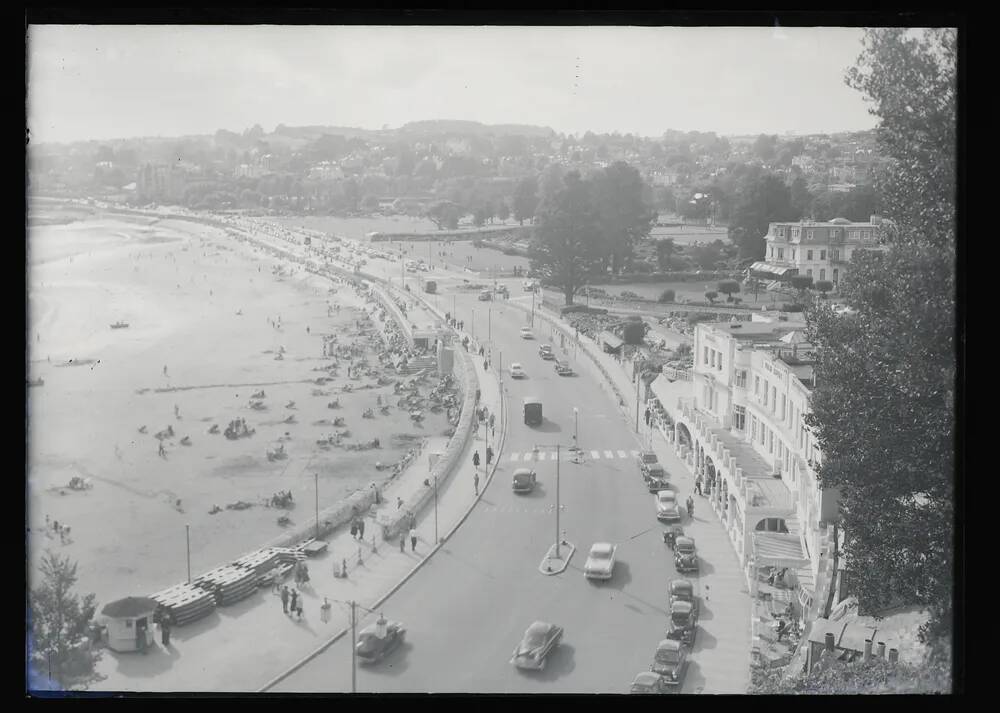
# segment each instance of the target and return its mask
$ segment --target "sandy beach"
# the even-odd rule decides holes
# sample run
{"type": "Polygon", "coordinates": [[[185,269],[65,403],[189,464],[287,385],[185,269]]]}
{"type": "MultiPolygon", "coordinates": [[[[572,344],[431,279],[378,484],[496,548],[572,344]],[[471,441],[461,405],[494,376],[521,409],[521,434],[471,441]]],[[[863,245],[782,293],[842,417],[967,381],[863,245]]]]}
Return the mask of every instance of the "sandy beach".
{"type": "Polygon", "coordinates": [[[188,221],[99,214],[72,222],[32,221],[29,231],[29,378],[45,381],[28,389],[29,556],[34,564],[47,547],[78,561],[79,591],[96,593],[99,601],[151,593],[186,579],[185,526],[190,524],[192,575],[248,553],[283,533],[276,518],[286,514],[295,525],[313,517],[315,472],[319,475],[319,508],[332,505],[359,487],[386,480],[389,471],[377,471],[374,464],[396,462],[425,436],[440,435],[448,426],[445,414],[430,414],[417,426],[396,405],[392,383],[373,389],[374,378],[348,379],[343,359],[337,376],[320,385],[334,359],[324,355],[324,344],[366,347],[368,363],[378,367],[377,355],[369,349],[377,323],[360,332],[356,320],[366,318],[365,305],[350,286],[336,285],[230,239],[222,230],[188,221]],[[335,431],[330,422],[338,415],[346,420],[344,444],[380,439],[380,449],[355,451],[316,444],[335,431]],[[296,505],[288,511],[264,507],[261,501],[282,490],[291,490],[296,505]],[[244,419],[254,435],[230,441],[222,433],[233,419],[244,419]],[[46,521],[71,528],[64,544],[46,521]],[[88,490],[67,488],[73,477],[88,479],[88,490]],[[269,461],[267,452],[283,446],[286,457],[269,461]],[[225,509],[238,501],[254,504],[246,510],[225,509]],[[384,415],[377,407],[378,397],[392,408],[384,415]],[[374,408],[375,418],[362,419],[364,408],[374,408]],[[116,321],[128,322],[128,328],[111,329],[116,321]],[[340,409],[327,408],[332,399],[339,399],[340,409]]]}

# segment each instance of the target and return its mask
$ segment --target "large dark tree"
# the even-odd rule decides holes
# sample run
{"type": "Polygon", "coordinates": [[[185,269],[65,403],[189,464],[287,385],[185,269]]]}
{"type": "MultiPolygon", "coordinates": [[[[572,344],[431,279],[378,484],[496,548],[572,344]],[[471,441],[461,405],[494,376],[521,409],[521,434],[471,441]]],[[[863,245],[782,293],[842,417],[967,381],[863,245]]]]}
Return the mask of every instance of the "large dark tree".
{"type": "Polygon", "coordinates": [[[638,171],[624,162],[619,161],[606,168],[592,179],[592,191],[602,239],[601,244],[605,266],[609,262],[613,274],[619,274],[632,255],[635,244],[648,235],[657,215],[643,200],[644,183],[638,171]]]}
{"type": "Polygon", "coordinates": [[[730,237],[739,248],[741,256],[747,258],[763,259],[765,252],[765,236],[770,222],[795,220],[800,217],[791,202],[791,191],[781,178],[772,174],[757,176],[751,174],[742,180],[737,192],[737,199],[730,226],[730,237]]]}
{"type": "Polygon", "coordinates": [[[515,188],[512,200],[514,217],[522,225],[525,220],[530,220],[535,216],[535,212],[538,205],[538,184],[537,180],[533,175],[522,179],[518,182],[515,188]]]}
{"type": "Polygon", "coordinates": [[[451,230],[457,229],[462,212],[461,208],[455,203],[451,201],[438,201],[429,207],[425,215],[442,230],[446,229],[451,230]]]}
{"type": "Polygon", "coordinates": [[[566,305],[572,304],[574,295],[585,282],[587,275],[598,256],[598,218],[592,200],[590,183],[581,179],[578,172],[572,170],[564,178],[562,188],[554,192],[540,208],[536,233],[536,244],[532,254],[532,269],[541,273],[549,283],[563,291],[566,305]]]}
{"type": "Polygon", "coordinates": [[[954,528],[956,325],[955,309],[956,69],[956,34],[949,30],[927,30],[918,38],[899,28],[867,31],[857,66],[848,71],[848,84],[866,94],[880,123],[877,132],[880,149],[892,162],[877,182],[885,215],[892,221],[881,232],[889,248],[886,253],[857,252],[840,288],[857,315],[835,316],[831,310],[817,310],[810,317],[811,341],[818,346],[817,381],[809,420],[825,456],[818,474],[824,488],[840,488],[842,521],[846,537],[845,559],[861,606],[872,611],[897,600],[927,606],[933,618],[922,633],[931,644],[950,641],[955,533],[954,528]]]}

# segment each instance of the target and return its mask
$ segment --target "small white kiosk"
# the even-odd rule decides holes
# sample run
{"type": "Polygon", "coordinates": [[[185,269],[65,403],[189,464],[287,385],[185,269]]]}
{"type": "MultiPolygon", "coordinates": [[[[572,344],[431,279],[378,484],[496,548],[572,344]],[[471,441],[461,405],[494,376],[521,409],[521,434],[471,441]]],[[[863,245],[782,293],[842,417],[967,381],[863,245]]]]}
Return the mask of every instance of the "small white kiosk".
{"type": "Polygon", "coordinates": [[[127,597],[108,604],[102,609],[101,614],[106,617],[106,642],[109,648],[119,652],[144,651],[154,643],[153,615],[159,604],[149,597],[127,597]]]}

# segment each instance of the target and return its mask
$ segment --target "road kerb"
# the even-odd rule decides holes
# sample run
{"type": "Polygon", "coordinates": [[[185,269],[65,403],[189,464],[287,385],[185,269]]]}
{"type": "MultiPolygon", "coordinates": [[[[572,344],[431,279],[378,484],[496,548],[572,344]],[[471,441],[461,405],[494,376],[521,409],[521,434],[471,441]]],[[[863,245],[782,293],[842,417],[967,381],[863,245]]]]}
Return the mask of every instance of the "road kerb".
{"type": "Polygon", "coordinates": [[[539,571],[543,574],[549,576],[562,573],[568,566],[569,562],[576,550],[575,545],[564,540],[560,543],[560,547],[565,548],[568,552],[561,552],[562,556],[559,560],[554,557],[556,547],[555,543],[550,547],[539,566],[539,571]],[[553,563],[556,563],[553,568],[553,563]]]}

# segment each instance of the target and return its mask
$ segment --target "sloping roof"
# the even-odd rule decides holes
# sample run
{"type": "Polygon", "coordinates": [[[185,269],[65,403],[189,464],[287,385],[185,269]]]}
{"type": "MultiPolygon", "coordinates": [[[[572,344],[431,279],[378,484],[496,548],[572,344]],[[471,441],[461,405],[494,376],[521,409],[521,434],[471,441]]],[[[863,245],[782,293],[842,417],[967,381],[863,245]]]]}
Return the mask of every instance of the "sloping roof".
{"type": "Polygon", "coordinates": [[[608,331],[602,331],[599,336],[601,343],[612,349],[616,349],[624,345],[624,340],[608,331]]]}
{"type": "Polygon", "coordinates": [[[156,600],[146,597],[128,597],[107,604],[102,610],[101,614],[114,618],[130,618],[152,613],[159,605],[156,600]]]}

